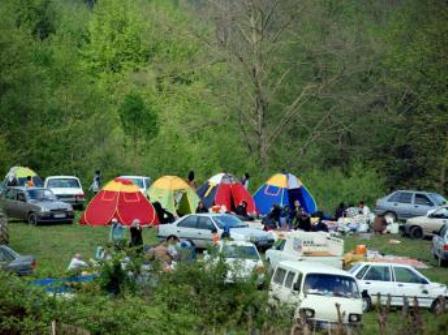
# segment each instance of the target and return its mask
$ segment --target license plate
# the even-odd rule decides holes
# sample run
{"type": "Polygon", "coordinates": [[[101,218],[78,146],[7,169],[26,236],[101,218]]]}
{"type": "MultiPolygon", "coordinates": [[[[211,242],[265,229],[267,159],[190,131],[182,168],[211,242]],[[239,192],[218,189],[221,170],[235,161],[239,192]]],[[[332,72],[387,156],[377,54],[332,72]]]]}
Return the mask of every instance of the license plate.
{"type": "Polygon", "coordinates": [[[66,214],[64,213],[56,213],[58,214],[54,214],[54,218],[65,218],[66,216],[66,214]]]}

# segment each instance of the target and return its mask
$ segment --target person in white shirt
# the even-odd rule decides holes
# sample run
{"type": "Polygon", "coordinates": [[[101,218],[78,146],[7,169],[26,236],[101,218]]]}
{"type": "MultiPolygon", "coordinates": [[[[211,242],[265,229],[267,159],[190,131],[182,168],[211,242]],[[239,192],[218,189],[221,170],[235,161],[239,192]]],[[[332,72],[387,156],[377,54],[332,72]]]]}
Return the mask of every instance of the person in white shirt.
{"type": "Polygon", "coordinates": [[[69,271],[76,271],[84,269],[89,267],[88,263],[83,260],[81,255],[80,253],[76,253],[74,257],[71,260],[69,265],[67,269],[69,271]]]}
{"type": "Polygon", "coordinates": [[[367,217],[371,213],[370,210],[368,206],[366,206],[364,201],[360,201],[359,204],[360,214],[365,215],[367,217]]]}

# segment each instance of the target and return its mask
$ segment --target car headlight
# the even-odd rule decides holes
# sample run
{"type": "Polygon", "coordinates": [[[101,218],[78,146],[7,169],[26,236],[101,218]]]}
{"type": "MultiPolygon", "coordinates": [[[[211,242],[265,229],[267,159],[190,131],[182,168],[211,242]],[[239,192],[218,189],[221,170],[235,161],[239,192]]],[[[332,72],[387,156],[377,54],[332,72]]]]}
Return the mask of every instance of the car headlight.
{"type": "Polygon", "coordinates": [[[305,309],[300,309],[300,314],[304,316],[306,318],[313,318],[315,314],[315,311],[313,309],[303,308],[305,309]]]}
{"type": "Polygon", "coordinates": [[[352,323],[356,323],[361,321],[362,316],[359,314],[349,314],[349,316],[348,321],[352,323]]]}
{"type": "Polygon", "coordinates": [[[46,207],[44,207],[44,206],[40,208],[41,212],[50,212],[50,209],[46,207]]]}

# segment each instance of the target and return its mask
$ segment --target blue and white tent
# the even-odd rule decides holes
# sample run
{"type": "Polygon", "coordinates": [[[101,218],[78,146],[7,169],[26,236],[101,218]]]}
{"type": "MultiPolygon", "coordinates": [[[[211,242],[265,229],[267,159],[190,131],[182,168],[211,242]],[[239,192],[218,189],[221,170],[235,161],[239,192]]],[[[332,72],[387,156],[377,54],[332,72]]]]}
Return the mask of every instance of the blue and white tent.
{"type": "Polygon", "coordinates": [[[270,177],[265,184],[260,187],[253,196],[255,201],[256,206],[260,214],[264,215],[268,214],[274,205],[278,205],[282,207],[287,205],[291,208],[293,208],[294,201],[298,200],[304,210],[308,213],[313,213],[317,211],[317,205],[312,195],[299,179],[295,176],[291,174],[278,173],[270,177]]]}

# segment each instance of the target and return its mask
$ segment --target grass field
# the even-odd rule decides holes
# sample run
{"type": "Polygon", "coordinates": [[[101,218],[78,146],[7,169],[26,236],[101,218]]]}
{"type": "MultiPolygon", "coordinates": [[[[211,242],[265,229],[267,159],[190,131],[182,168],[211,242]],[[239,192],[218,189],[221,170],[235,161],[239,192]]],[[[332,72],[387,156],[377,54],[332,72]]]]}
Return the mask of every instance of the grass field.
{"type": "MultiPolygon", "coordinates": [[[[96,247],[104,244],[108,241],[109,227],[87,227],[76,224],[70,225],[55,225],[34,227],[21,222],[10,222],[11,247],[23,254],[31,254],[37,257],[37,277],[58,276],[63,275],[71,258],[77,251],[87,258],[93,257],[96,247]]],[[[414,257],[427,263],[431,268],[421,271],[432,280],[448,284],[448,268],[438,268],[430,253],[430,241],[424,240],[412,240],[395,236],[388,235],[384,236],[374,236],[369,240],[361,239],[357,237],[345,237],[345,251],[351,250],[358,244],[366,244],[368,248],[378,250],[384,253],[414,257]],[[397,245],[389,244],[391,238],[398,239],[403,242],[397,245]]],[[[364,315],[364,327],[363,334],[376,334],[378,330],[377,325],[377,315],[374,311],[364,315]]],[[[146,244],[156,243],[155,229],[145,229],[143,237],[146,244]]],[[[402,322],[400,312],[390,313],[389,320],[390,325],[398,325],[402,322]]],[[[429,312],[424,312],[423,316],[429,325],[433,317],[429,312]]]]}

